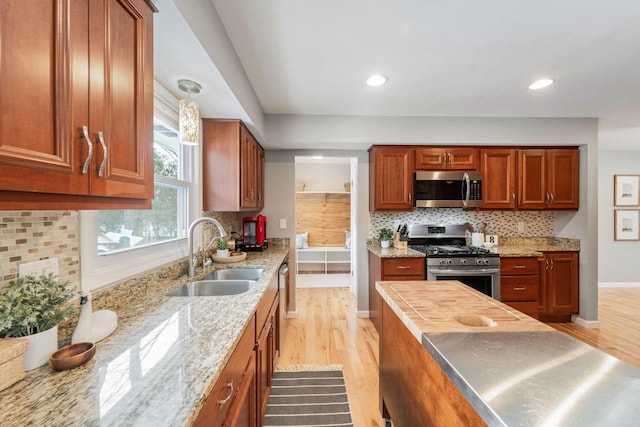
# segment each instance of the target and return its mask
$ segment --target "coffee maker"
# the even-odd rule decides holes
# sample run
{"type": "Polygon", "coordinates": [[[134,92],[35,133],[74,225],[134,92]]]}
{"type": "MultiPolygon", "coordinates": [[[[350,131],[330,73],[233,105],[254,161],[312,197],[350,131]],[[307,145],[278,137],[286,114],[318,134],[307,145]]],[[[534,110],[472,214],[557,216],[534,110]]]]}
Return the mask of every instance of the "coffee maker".
{"type": "Polygon", "coordinates": [[[259,216],[245,217],[243,219],[243,229],[242,238],[243,242],[242,247],[244,251],[261,251],[268,247],[268,242],[266,239],[266,233],[267,217],[263,215],[257,215],[259,216]]]}

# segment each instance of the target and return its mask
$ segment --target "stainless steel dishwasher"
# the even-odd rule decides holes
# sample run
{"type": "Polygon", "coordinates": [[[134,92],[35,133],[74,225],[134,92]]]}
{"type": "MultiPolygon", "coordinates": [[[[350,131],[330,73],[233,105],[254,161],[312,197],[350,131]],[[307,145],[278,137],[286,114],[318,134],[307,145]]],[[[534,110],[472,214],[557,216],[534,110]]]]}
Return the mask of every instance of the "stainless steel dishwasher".
{"type": "Polygon", "coordinates": [[[278,281],[279,289],[279,305],[278,330],[276,346],[278,352],[280,355],[281,342],[284,341],[285,325],[285,318],[288,307],[289,283],[289,273],[288,258],[284,260],[279,269],[278,281]]]}

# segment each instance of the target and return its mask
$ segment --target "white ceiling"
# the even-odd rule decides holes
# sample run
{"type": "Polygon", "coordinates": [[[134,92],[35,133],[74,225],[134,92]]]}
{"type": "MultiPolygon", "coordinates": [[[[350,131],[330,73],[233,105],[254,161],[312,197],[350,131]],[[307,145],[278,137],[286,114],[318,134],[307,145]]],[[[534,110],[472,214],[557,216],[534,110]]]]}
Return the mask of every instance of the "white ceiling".
{"type": "Polygon", "coordinates": [[[334,115],[492,117],[596,117],[601,119],[601,142],[611,137],[613,142],[640,149],[640,2],[632,0],[348,0],[211,0],[220,18],[265,114],[313,114],[334,115]],[[388,84],[378,88],[367,87],[363,82],[372,72],[388,76],[388,84]],[[530,91],[526,86],[539,77],[556,79],[555,85],[540,91],[530,91]]]}

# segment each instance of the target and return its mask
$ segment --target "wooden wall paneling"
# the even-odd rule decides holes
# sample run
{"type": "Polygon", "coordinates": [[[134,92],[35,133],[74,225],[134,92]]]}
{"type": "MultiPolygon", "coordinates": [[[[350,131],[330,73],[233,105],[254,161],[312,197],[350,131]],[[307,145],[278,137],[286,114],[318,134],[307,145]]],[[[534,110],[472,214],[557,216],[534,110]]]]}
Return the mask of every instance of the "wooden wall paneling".
{"type": "Polygon", "coordinates": [[[350,193],[332,193],[296,193],[296,234],[309,232],[308,245],[313,247],[345,246],[345,231],[350,231],[350,193]]]}

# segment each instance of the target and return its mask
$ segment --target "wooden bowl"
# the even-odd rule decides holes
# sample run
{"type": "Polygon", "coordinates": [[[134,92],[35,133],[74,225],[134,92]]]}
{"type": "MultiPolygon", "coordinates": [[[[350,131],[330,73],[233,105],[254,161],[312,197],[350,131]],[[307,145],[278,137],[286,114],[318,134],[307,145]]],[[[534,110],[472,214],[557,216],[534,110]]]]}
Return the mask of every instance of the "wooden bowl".
{"type": "Polygon", "coordinates": [[[86,342],[82,343],[77,343],[64,347],[52,354],[49,360],[49,366],[53,369],[58,371],[72,369],[85,363],[91,359],[95,354],[96,348],[94,343],[86,342]]]}

